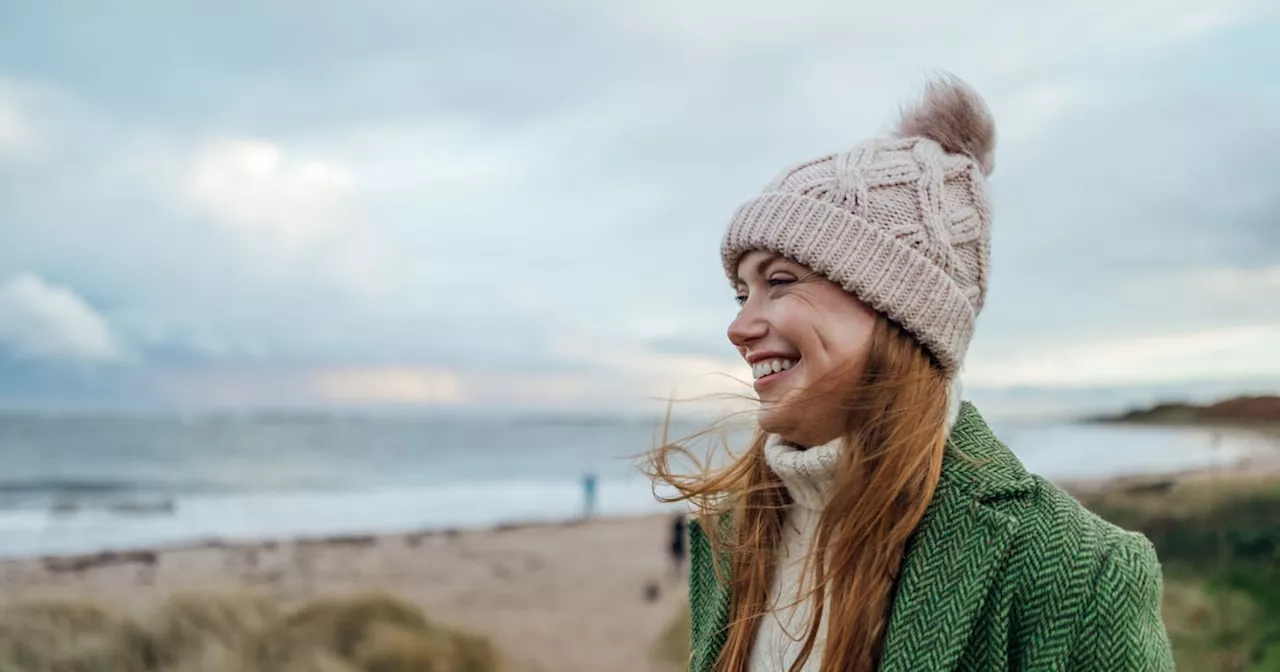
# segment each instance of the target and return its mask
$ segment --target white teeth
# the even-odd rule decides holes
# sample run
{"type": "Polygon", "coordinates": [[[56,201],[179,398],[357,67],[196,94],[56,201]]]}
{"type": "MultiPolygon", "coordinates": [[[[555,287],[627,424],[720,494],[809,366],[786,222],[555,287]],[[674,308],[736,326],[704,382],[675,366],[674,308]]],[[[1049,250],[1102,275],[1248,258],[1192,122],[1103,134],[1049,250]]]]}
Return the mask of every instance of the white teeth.
{"type": "Polygon", "coordinates": [[[759,379],[768,375],[790,369],[795,364],[796,360],[788,359],[773,359],[759,362],[752,366],[752,371],[754,379],[759,379]]]}

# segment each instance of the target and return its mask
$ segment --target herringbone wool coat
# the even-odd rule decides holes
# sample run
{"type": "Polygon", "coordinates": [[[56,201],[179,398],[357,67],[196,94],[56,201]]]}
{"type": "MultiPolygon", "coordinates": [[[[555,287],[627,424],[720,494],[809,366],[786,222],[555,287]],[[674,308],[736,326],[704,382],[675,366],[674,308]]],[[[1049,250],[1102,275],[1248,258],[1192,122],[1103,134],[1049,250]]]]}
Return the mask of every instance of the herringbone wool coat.
{"type": "MultiPolygon", "coordinates": [[[[1171,649],[1160,613],[1162,574],[1154,549],[1144,536],[1119,529],[1083,508],[1077,501],[1039,476],[1028,473],[1017,459],[992,433],[976,409],[966,402],[949,440],[938,490],[908,548],[898,580],[879,667],[882,672],[935,671],[1101,671],[1116,672],[1173,670],[1171,649]]],[[[691,554],[692,672],[710,672],[725,642],[730,596],[714,573],[712,552],[704,529],[693,524],[691,554]]]]}

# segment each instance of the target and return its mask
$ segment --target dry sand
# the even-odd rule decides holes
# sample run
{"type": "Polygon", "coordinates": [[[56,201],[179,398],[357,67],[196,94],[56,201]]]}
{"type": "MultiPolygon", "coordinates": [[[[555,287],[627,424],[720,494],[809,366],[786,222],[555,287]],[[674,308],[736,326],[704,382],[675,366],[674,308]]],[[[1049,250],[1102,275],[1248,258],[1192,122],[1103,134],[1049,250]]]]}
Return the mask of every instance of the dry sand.
{"type": "Polygon", "coordinates": [[[18,559],[0,562],[0,590],[5,598],[68,595],[132,602],[150,599],[173,590],[248,586],[290,602],[319,594],[382,588],[420,605],[434,618],[491,637],[513,670],[646,672],[672,669],[652,662],[650,649],[662,629],[684,604],[684,582],[673,578],[668,559],[669,517],[649,517],[489,530],[242,545],[219,545],[71,558],[18,559]],[[650,583],[661,587],[655,599],[648,599],[650,583]]]}

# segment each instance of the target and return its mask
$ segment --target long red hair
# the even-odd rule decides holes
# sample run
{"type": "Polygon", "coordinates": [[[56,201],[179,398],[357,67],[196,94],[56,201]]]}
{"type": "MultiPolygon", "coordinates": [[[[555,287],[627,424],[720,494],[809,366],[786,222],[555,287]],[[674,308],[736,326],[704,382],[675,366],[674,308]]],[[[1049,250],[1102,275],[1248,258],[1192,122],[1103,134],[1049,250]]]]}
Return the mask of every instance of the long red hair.
{"type": "MultiPolygon", "coordinates": [[[[820,398],[829,403],[834,396],[845,419],[841,453],[833,496],[821,515],[803,573],[813,616],[792,672],[797,672],[810,657],[822,626],[827,628],[820,672],[870,672],[876,668],[905,546],[921,520],[939,481],[946,438],[944,429],[948,405],[948,378],[912,336],[882,316],[873,332],[868,355],[858,375],[835,376],[802,392],[791,402],[800,408],[820,398]]],[[[731,598],[727,640],[715,667],[722,672],[745,671],[760,620],[770,610],[769,597],[776,549],[781,541],[785,509],[791,500],[784,486],[765,462],[764,449],[768,436],[757,429],[749,447],[722,468],[705,468],[693,475],[677,474],[671,458],[692,455],[686,442],[663,442],[651,453],[648,468],[656,483],[672,486],[677,493],[664,501],[691,501],[717,555],[728,552],[730,575],[721,579],[728,582],[731,598]],[[731,514],[732,531],[717,533],[722,515],[731,514]]]]}

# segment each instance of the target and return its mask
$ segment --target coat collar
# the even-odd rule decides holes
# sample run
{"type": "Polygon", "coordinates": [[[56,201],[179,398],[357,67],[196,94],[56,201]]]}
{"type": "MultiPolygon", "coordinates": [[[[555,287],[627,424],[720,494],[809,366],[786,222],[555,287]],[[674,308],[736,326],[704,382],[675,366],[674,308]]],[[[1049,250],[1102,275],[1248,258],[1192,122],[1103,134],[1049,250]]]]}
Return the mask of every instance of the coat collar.
{"type": "MultiPolygon", "coordinates": [[[[977,615],[982,611],[997,571],[1013,540],[1018,519],[995,508],[995,502],[1030,496],[1036,490],[1036,482],[1013,454],[997,440],[975,407],[966,402],[961,405],[959,417],[949,436],[939,484],[921,522],[908,545],[899,578],[879,666],[880,672],[905,672],[911,670],[952,670],[960,659],[977,615]]],[[[709,544],[697,523],[691,525],[696,555],[701,554],[705,562],[695,562],[691,582],[703,586],[713,586],[714,592],[693,606],[694,651],[690,670],[709,670],[724,643],[730,600],[728,590],[715,578],[709,544]]],[[[732,524],[727,516],[720,518],[721,533],[728,534],[732,524]]],[[[722,557],[722,571],[727,576],[729,559],[722,557]]]]}
{"type": "Polygon", "coordinates": [[[922,669],[951,670],[958,663],[976,616],[982,609],[998,569],[1013,540],[1018,522],[1015,517],[991,506],[996,501],[1027,496],[1035,491],[1036,483],[1014,454],[996,439],[976,409],[966,401],[949,438],[938,488],[915,534],[908,545],[888,625],[880,667],[881,672],[897,672],[922,669]]]}

